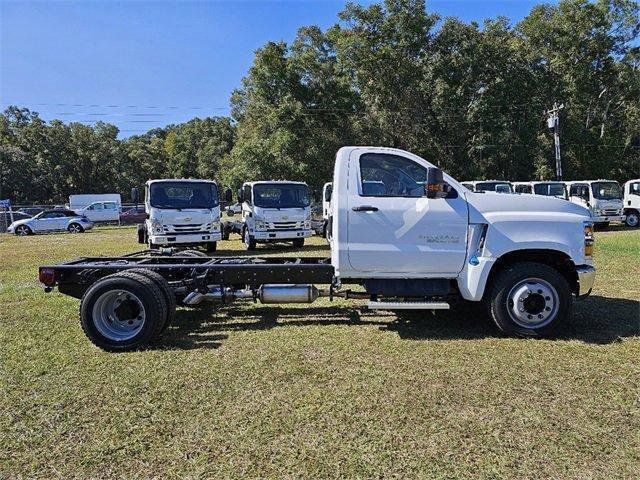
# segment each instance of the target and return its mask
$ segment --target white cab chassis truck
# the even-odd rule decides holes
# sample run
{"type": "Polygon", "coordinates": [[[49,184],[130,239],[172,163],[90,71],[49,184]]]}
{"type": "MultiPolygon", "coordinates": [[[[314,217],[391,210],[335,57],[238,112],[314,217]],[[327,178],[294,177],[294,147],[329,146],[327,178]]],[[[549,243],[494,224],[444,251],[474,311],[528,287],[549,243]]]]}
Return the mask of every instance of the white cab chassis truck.
{"type": "Polygon", "coordinates": [[[623,204],[625,219],[627,226],[634,228],[639,227],[640,205],[640,179],[626,181],[623,187],[624,196],[623,200],[623,204]]]}
{"type": "Polygon", "coordinates": [[[84,332],[94,344],[106,350],[117,351],[137,349],[158,337],[173,319],[176,302],[193,306],[210,301],[223,305],[242,300],[271,304],[288,303],[312,303],[319,297],[365,300],[367,309],[399,310],[408,309],[430,310],[447,309],[455,298],[484,303],[496,326],[506,334],[529,337],[546,336],[571,315],[572,299],[590,294],[594,281],[592,221],[586,208],[552,197],[529,195],[490,195],[472,192],[422,158],[402,150],[374,147],[342,147],[336,154],[330,217],[330,257],[204,257],[150,250],[121,257],[84,257],[65,263],[40,267],[38,278],[48,292],[57,287],[61,293],[81,299],[80,319],[84,332]]]}
{"type": "Polygon", "coordinates": [[[623,210],[623,193],[618,182],[610,180],[601,180],[570,181],[566,183],[569,197],[569,201],[588,209],[591,215],[593,223],[597,226],[606,227],[611,222],[625,222],[625,216],[623,210]]]}
{"type": "Polygon", "coordinates": [[[529,181],[527,182],[513,182],[515,193],[539,195],[546,196],[550,196],[563,199],[568,201],[567,189],[563,181],[529,181]]]}
{"type": "MultiPolygon", "coordinates": [[[[184,247],[203,246],[208,253],[216,250],[217,241],[221,240],[220,209],[218,187],[215,181],[193,179],[161,179],[147,181],[145,185],[145,210],[147,218],[144,224],[138,225],[138,242],[148,245],[150,249],[173,247],[184,247]]],[[[136,203],[139,195],[136,189],[132,189],[132,196],[136,203]]]]}
{"type": "Polygon", "coordinates": [[[479,181],[465,181],[460,184],[465,187],[474,192],[500,193],[504,193],[509,194],[514,193],[513,187],[511,183],[507,181],[497,180],[483,180],[479,181]]]}
{"type": "Polygon", "coordinates": [[[299,248],[303,246],[305,238],[312,236],[313,232],[311,228],[311,197],[309,188],[306,183],[287,181],[254,181],[244,183],[242,188],[238,190],[238,201],[242,204],[241,221],[234,224],[231,230],[240,234],[247,250],[254,250],[257,243],[262,243],[291,241],[294,247],[299,248]]]}

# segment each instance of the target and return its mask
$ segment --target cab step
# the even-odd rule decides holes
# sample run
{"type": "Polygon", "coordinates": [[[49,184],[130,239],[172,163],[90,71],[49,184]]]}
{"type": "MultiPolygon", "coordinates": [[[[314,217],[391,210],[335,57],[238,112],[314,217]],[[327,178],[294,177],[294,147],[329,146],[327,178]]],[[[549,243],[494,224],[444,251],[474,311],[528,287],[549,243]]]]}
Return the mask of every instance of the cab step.
{"type": "Polygon", "coordinates": [[[370,301],[367,305],[368,308],[374,310],[398,310],[402,309],[411,310],[447,310],[451,308],[448,302],[436,302],[414,301],[388,302],[378,301],[370,301]]]}

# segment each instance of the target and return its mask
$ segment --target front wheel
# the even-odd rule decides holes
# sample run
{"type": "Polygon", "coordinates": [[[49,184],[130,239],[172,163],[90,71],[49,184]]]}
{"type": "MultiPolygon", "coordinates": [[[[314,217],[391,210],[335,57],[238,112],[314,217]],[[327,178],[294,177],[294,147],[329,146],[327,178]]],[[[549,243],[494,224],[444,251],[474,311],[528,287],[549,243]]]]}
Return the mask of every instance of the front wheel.
{"type": "Polygon", "coordinates": [[[211,253],[215,252],[217,247],[217,243],[215,242],[209,242],[211,243],[206,243],[206,251],[207,253],[211,253]]]}
{"type": "Polygon", "coordinates": [[[292,243],[294,248],[302,248],[304,245],[305,239],[303,238],[296,238],[298,239],[294,239],[292,243]]]}
{"type": "Polygon", "coordinates": [[[28,226],[24,225],[19,225],[19,226],[15,228],[15,234],[19,236],[26,236],[31,234],[32,232],[30,228],[28,226]]]}
{"type": "Polygon", "coordinates": [[[82,226],[77,223],[71,223],[68,227],[68,231],[73,234],[83,233],[84,232],[84,228],[82,226]]]}
{"type": "Polygon", "coordinates": [[[637,228],[639,224],[639,216],[638,212],[634,210],[631,210],[626,213],[626,218],[625,222],[627,226],[633,228],[637,228]]]}
{"type": "Polygon", "coordinates": [[[245,246],[246,250],[251,251],[251,250],[255,250],[256,246],[256,242],[254,238],[249,234],[249,230],[245,228],[243,236],[243,242],[245,246]]]}
{"type": "Polygon", "coordinates": [[[490,293],[488,304],[490,314],[499,329],[505,333],[512,335],[535,337],[550,335],[560,322],[570,317],[572,306],[572,294],[569,284],[562,274],[548,265],[530,262],[523,262],[511,265],[498,273],[490,293]]]}

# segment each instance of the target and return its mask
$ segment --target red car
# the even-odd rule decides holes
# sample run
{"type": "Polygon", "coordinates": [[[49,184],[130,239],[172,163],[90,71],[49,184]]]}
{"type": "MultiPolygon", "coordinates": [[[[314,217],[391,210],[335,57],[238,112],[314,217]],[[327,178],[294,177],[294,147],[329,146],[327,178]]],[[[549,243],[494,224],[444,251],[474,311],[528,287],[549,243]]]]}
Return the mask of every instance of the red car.
{"type": "Polygon", "coordinates": [[[120,223],[125,224],[136,224],[145,222],[146,216],[144,206],[137,206],[123,211],[120,215],[120,223]]]}

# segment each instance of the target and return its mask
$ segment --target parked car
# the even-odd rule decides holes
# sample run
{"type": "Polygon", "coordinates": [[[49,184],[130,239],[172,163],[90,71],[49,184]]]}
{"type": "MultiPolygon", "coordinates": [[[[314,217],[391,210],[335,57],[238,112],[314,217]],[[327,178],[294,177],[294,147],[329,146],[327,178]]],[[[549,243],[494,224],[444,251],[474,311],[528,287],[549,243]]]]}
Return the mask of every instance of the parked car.
{"type": "Polygon", "coordinates": [[[120,214],[120,223],[125,224],[137,224],[145,222],[146,216],[144,204],[139,206],[127,209],[120,214]]]}
{"type": "Polygon", "coordinates": [[[71,233],[81,233],[92,228],[93,224],[90,220],[69,210],[47,210],[31,218],[15,221],[7,228],[7,232],[22,236],[39,233],[58,231],[68,231],[71,233]]]}
{"type": "Polygon", "coordinates": [[[73,209],[78,215],[86,217],[93,222],[115,222],[119,221],[121,212],[120,204],[112,201],[101,201],[92,203],[82,208],[77,209],[73,209]]]}
{"type": "Polygon", "coordinates": [[[22,207],[24,208],[19,208],[18,211],[23,213],[29,216],[30,217],[32,217],[46,210],[45,208],[39,207],[22,207]]]}
{"type": "Polygon", "coordinates": [[[14,211],[10,214],[11,213],[7,211],[5,212],[4,213],[4,225],[9,225],[13,222],[21,220],[24,220],[32,218],[32,216],[20,211],[14,211]]]}

